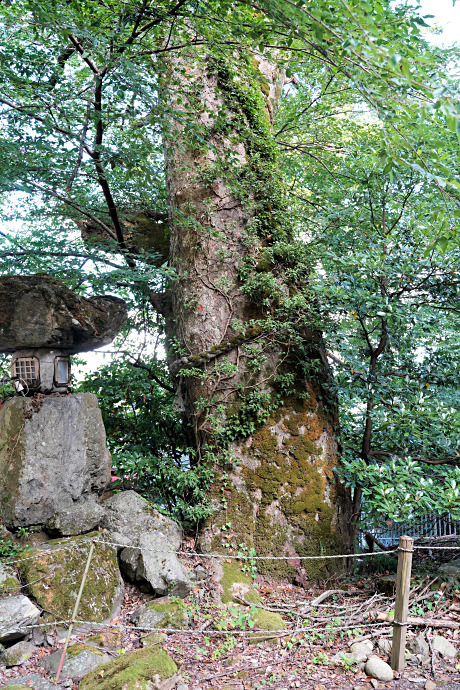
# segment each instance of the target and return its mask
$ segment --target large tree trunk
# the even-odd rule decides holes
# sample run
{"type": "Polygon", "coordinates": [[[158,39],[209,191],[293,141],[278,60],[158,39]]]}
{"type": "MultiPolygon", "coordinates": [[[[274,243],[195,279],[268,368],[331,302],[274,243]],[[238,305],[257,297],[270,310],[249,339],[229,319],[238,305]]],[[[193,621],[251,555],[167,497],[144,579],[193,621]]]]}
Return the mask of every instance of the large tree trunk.
{"type": "Polygon", "coordinates": [[[210,491],[217,511],[201,531],[201,547],[216,550],[226,541],[255,548],[259,555],[291,555],[291,561],[264,561],[261,570],[300,580],[325,573],[332,561],[299,561],[296,556],[348,552],[352,542],[350,497],[333,472],[338,464],[335,401],[315,319],[314,301],[307,294],[308,268],[305,247],[293,240],[284,192],[277,168],[272,126],[284,77],[273,63],[252,54],[207,59],[195,54],[183,55],[164,65],[164,96],[176,117],[164,135],[171,232],[170,264],[177,276],[172,280],[170,312],[167,318],[171,369],[178,382],[178,393],[190,439],[202,460],[215,463],[215,478],[210,491]]]}

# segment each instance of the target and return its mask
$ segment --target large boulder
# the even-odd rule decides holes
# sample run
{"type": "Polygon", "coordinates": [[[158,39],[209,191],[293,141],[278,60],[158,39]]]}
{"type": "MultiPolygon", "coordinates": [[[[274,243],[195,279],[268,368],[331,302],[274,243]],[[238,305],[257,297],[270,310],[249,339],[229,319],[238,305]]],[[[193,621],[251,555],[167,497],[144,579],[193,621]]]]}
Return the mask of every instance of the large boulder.
{"type": "Polygon", "coordinates": [[[158,531],[140,534],[137,547],[128,547],[123,549],[120,554],[120,568],[127,578],[138,585],[144,591],[151,591],[160,596],[167,594],[184,598],[189,594],[192,585],[187,570],[180,562],[165,537],[158,531]]]}
{"type": "Polygon", "coordinates": [[[36,624],[40,616],[40,610],[25,596],[19,595],[7,597],[0,599],[0,644],[13,642],[22,638],[30,631],[28,627],[36,624]]]}
{"type": "Polygon", "coordinates": [[[95,509],[95,503],[110,481],[111,457],[106,447],[106,434],[96,396],[91,393],[83,393],[75,395],[42,398],[39,406],[30,398],[14,397],[0,407],[0,495],[1,517],[8,528],[49,524],[52,531],[65,535],[80,533],[93,529],[101,519],[100,508],[95,509]]]}
{"type": "Polygon", "coordinates": [[[101,665],[93,671],[82,678],[80,685],[80,690],[112,690],[116,689],[125,690],[171,690],[181,681],[178,666],[164,649],[157,647],[146,647],[127,654],[122,655],[112,661],[101,665]]]}
{"type": "Polygon", "coordinates": [[[63,349],[70,353],[87,351],[111,342],[126,320],[127,316],[126,303],[121,299],[110,296],[97,296],[86,298],[76,294],[59,281],[45,274],[40,273],[28,276],[0,276],[0,352],[13,352],[17,350],[34,348],[63,349]]]}
{"type": "Polygon", "coordinates": [[[143,533],[157,531],[161,532],[171,546],[176,550],[180,547],[182,535],[182,529],[176,522],[158,512],[143,498],[135,492],[130,490],[115,495],[103,502],[105,513],[101,525],[111,532],[123,536],[123,545],[135,546],[139,544],[139,538],[143,533]]]}
{"type": "Polygon", "coordinates": [[[72,540],[54,540],[38,548],[30,549],[18,558],[17,566],[27,591],[42,608],[58,618],[71,619],[77,594],[85,567],[92,538],[97,537],[98,542],[95,547],[78,613],[79,620],[102,622],[110,621],[119,612],[124,594],[124,584],[119,571],[116,549],[107,544],[103,543],[104,535],[100,533],[96,535],[82,536],[72,540]]]}

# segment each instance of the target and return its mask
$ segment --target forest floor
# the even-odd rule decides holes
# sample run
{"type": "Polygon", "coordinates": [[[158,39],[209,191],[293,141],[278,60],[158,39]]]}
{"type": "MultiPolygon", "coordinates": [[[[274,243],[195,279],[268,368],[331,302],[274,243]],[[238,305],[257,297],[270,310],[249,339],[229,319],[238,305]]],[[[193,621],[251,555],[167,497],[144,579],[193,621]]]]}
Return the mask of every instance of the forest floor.
{"type": "MultiPolygon", "coordinates": [[[[344,658],[352,642],[359,640],[370,640],[374,645],[374,653],[388,662],[388,647],[392,633],[391,617],[395,599],[378,591],[379,579],[389,573],[384,569],[372,573],[358,572],[306,588],[272,582],[258,576],[258,586],[264,607],[281,615],[290,631],[300,628],[308,629],[277,636],[269,641],[257,642],[250,639],[248,607],[234,605],[226,617],[220,616],[213,591],[208,589],[206,579],[194,587],[188,599],[189,630],[168,633],[160,643],[181,667],[183,690],[217,689],[236,690],[289,689],[312,690],[394,688],[398,690],[413,690],[438,687],[447,690],[460,690],[460,658],[442,657],[433,647],[434,636],[441,636],[460,649],[460,591],[437,576],[439,562],[426,552],[414,568],[409,614],[417,623],[409,627],[408,641],[422,633],[428,642],[429,654],[413,653],[407,662],[405,671],[388,682],[372,680],[360,666],[344,658]],[[321,603],[311,604],[323,592],[329,592],[321,603]]],[[[130,617],[139,606],[150,598],[131,585],[127,585],[122,611],[112,625],[122,627],[118,633],[114,627],[108,629],[117,634],[119,649],[112,654],[127,653],[142,646],[142,638],[147,634],[132,626],[130,617]]],[[[41,664],[43,657],[63,648],[64,634],[62,629],[22,665],[4,671],[0,681],[5,684],[34,672],[46,677],[41,664]]],[[[71,642],[84,642],[96,629],[76,629],[71,642]]],[[[58,685],[76,690],[79,682],[64,680],[58,685]]],[[[205,560],[194,562],[206,567],[205,560]]]]}

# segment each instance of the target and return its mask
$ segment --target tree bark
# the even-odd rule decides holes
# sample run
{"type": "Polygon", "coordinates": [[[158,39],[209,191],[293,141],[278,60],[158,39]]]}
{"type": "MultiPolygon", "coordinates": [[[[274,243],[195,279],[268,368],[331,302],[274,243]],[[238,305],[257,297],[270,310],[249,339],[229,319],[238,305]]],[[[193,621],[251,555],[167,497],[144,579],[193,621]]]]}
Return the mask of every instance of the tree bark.
{"type": "Polygon", "coordinates": [[[215,476],[210,493],[216,511],[203,527],[199,544],[205,550],[219,550],[224,543],[236,549],[241,542],[261,555],[292,556],[289,561],[263,561],[260,571],[301,581],[324,575],[341,561],[299,561],[300,556],[349,552],[353,540],[351,496],[334,474],[339,462],[336,434],[337,418],[336,407],[312,300],[305,297],[306,270],[294,272],[298,259],[292,256],[295,245],[279,171],[271,129],[285,76],[276,66],[259,55],[228,55],[219,59],[190,52],[170,59],[162,65],[163,96],[174,116],[164,133],[167,185],[171,216],[170,265],[176,277],[171,281],[171,307],[167,321],[170,366],[178,388],[178,400],[197,458],[214,465],[215,476]]]}

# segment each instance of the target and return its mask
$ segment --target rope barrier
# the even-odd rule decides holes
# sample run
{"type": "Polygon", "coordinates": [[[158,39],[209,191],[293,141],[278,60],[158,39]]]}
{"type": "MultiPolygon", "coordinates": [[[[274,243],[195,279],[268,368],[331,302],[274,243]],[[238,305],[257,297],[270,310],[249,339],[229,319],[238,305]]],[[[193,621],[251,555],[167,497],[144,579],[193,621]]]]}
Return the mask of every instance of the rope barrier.
{"type": "MultiPolygon", "coordinates": [[[[243,630],[208,630],[173,628],[160,628],[144,626],[135,626],[124,624],[119,624],[101,623],[88,621],[67,619],[69,620],[63,620],[25,626],[20,626],[24,630],[28,630],[42,627],[70,625],[82,625],[99,628],[105,628],[153,633],[179,634],[208,636],[235,635],[252,635],[258,633],[268,635],[288,635],[309,632],[333,633],[343,631],[350,630],[350,625],[344,626],[335,626],[330,630],[323,623],[319,626],[313,628],[312,626],[278,630],[273,630],[258,628],[254,628],[243,630]]],[[[357,629],[362,628],[378,627],[392,625],[389,620],[384,622],[367,622],[357,623],[352,627],[357,629]]]]}
{"type": "MultiPolygon", "coordinates": [[[[201,553],[193,551],[177,551],[170,545],[168,545],[172,553],[182,557],[193,557],[214,559],[251,560],[249,561],[266,560],[301,560],[299,561],[334,559],[349,558],[362,558],[393,554],[401,550],[398,547],[390,550],[382,551],[359,553],[337,554],[327,554],[311,556],[288,555],[282,556],[262,556],[243,554],[236,555],[216,553],[201,553]]],[[[12,565],[21,562],[31,560],[45,556],[50,556],[61,551],[71,549],[75,546],[80,546],[85,545],[85,542],[79,541],[73,541],[63,546],[49,549],[37,547],[32,548],[40,548],[39,552],[32,556],[20,557],[6,561],[0,560],[1,565],[12,565]]],[[[165,553],[161,550],[153,549],[132,545],[123,544],[106,540],[95,539],[93,543],[122,548],[130,548],[158,554],[165,553]]],[[[423,550],[453,550],[460,551],[460,546],[426,546],[414,544],[414,549],[423,550]]]]}
{"type": "MultiPolygon", "coordinates": [[[[399,550],[396,548],[392,550],[382,552],[366,553],[338,554],[328,554],[316,556],[300,556],[296,555],[276,556],[253,556],[245,554],[237,555],[214,553],[203,553],[183,551],[176,551],[170,546],[172,552],[179,556],[188,557],[210,558],[240,560],[317,560],[362,557],[374,556],[384,554],[396,553],[399,550]]],[[[164,551],[137,546],[128,546],[125,544],[121,544],[114,542],[99,540],[95,540],[95,543],[99,543],[112,546],[119,548],[129,548],[136,549],[151,553],[164,553],[164,551]]]]}
{"type": "Polygon", "coordinates": [[[453,546],[426,546],[418,545],[414,544],[414,549],[423,550],[460,550],[460,545],[455,547],[453,546]]]}
{"type": "MultiPolygon", "coordinates": [[[[39,552],[31,556],[22,558],[18,558],[8,561],[4,561],[0,559],[0,563],[3,565],[9,565],[21,562],[35,559],[43,556],[48,555],[54,554],[61,551],[71,549],[75,545],[81,545],[85,542],[78,542],[74,541],[70,542],[63,546],[54,548],[32,547],[33,548],[40,548],[39,552]]],[[[100,543],[105,543],[101,541],[100,543]]]]}

